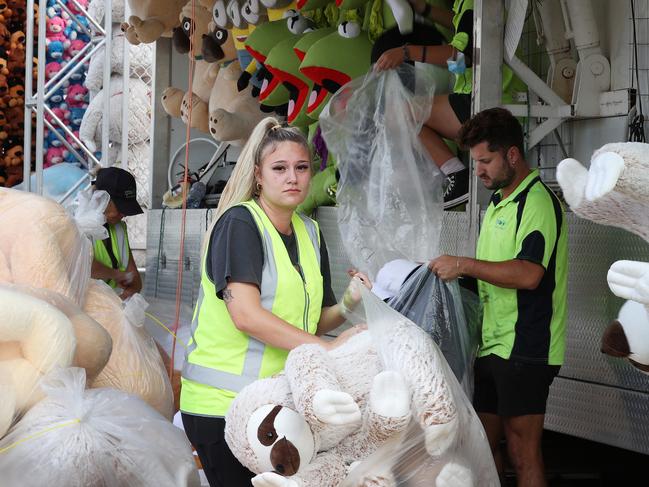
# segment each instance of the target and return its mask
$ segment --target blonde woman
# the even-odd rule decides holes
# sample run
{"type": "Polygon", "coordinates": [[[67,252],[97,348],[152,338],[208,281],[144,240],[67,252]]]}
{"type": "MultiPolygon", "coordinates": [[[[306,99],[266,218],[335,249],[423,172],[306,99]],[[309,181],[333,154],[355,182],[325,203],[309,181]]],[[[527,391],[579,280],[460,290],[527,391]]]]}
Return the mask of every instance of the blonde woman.
{"type": "Polygon", "coordinates": [[[181,409],[185,431],[197,451],[211,486],[246,486],[254,475],[238,463],[226,445],[224,438],[225,414],[238,391],[251,382],[281,372],[289,350],[304,343],[317,343],[326,348],[336,347],[357,330],[352,329],[330,342],[319,337],[344,323],[343,312],[332,291],[326,246],[316,222],[294,211],[307,196],[311,175],[311,158],[306,139],[296,130],[281,127],[274,118],[266,118],[257,125],[243,150],[223,194],[213,222],[203,243],[203,262],[200,292],[195,311],[190,341],[182,374],[181,409]]]}

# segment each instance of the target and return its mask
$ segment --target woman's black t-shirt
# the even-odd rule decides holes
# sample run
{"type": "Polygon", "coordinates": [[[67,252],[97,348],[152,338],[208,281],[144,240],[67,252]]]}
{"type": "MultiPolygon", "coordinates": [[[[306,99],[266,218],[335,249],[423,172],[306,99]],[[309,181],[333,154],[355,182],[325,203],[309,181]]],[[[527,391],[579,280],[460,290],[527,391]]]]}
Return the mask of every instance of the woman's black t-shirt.
{"type": "MultiPolygon", "coordinates": [[[[245,207],[236,206],[226,211],[221,217],[214,228],[208,248],[207,263],[207,275],[214,284],[218,298],[222,298],[222,293],[228,282],[238,282],[255,284],[260,289],[264,257],[261,237],[253,217],[245,207]]],[[[323,307],[334,306],[337,302],[331,286],[331,280],[328,255],[322,232],[320,234],[321,271],[323,278],[323,307]]],[[[298,265],[298,254],[295,234],[287,235],[280,233],[292,263],[298,265]]]]}

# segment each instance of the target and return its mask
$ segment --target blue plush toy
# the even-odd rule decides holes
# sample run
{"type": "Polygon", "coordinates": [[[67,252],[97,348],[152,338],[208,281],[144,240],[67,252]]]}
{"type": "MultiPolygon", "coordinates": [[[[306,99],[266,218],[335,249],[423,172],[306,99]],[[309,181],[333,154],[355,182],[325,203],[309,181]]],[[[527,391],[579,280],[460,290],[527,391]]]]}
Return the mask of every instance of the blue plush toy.
{"type": "MultiPolygon", "coordinates": [[[[45,140],[45,148],[56,147],[61,147],[64,145],[61,141],[57,136],[52,130],[48,130],[47,136],[45,140]]],[[[63,129],[57,128],[56,130],[59,134],[65,138],[65,134],[63,129]]]]}
{"type": "Polygon", "coordinates": [[[80,85],[84,83],[86,77],[88,66],[87,64],[84,64],[79,68],[74,69],[77,63],[75,63],[70,67],[71,73],[69,79],[70,85],[80,85]]]}
{"type": "Polygon", "coordinates": [[[61,62],[65,51],[63,43],[60,41],[51,41],[47,46],[47,52],[46,57],[47,63],[54,62],[61,62]]]}
{"type": "MultiPolygon", "coordinates": [[[[47,16],[51,18],[58,16],[61,16],[62,9],[56,0],[47,0],[46,9],[47,16]]],[[[62,3],[67,5],[67,0],[62,0],[62,3]]]]}
{"type": "Polygon", "coordinates": [[[65,91],[63,87],[61,87],[55,91],[48,100],[50,108],[68,108],[65,104],[65,91]],[[66,106],[60,107],[61,104],[66,106]]]}
{"type": "Polygon", "coordinates": [[[70,128],[74,131],[79,130],[83,117],[87,109],[83,108],[73,107],[70,110],[70,128]]]}
{"type": "Polygon", "coordinates": [[[90,38],[79,24],[83,25],[90,32],[90,25],[88,19],[83,15],[76,15],[76,21],[70,18],[69,23],[64,32],[67,38],[71,40],[80,40],[84,42],[90,42],[90,38]]]}

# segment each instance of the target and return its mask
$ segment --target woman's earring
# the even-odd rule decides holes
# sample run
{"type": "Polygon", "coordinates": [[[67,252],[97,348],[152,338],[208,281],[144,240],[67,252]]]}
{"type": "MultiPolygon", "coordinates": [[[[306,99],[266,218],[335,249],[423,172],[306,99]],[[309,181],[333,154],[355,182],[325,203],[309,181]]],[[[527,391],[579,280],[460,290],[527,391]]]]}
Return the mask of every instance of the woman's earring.
{"type": "Polygon", "coordinates": [[[257,194],[260,194],[261,192],[261,186],[259,182],[256,182],[256,190],[257,194]]]}

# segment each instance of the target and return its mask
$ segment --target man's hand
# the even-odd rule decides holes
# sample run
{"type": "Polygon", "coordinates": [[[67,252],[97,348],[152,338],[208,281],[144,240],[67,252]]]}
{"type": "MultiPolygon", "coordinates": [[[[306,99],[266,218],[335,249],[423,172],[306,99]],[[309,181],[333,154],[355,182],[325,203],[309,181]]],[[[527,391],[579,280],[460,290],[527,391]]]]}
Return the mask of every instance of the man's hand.
{"type": "Polygon", "coordinates": [[[405,60],[404,51],[403,47],[396,47],[388,50],[383,53],[376,62],[374,66],[374,71],[383,71],[393,69],[397,67],[402,64],[405,60]]]}
{"type": "Polygon", "coordinates": [[[323,347],[328,351],[330,351],[341,346],[343,344],[353,336],[363,331],[367,330],[367,324],[362,324],[351,327],[344,331],[334,339],[330,341],[324,341],[323,347]]]}
{"type": "Polygon", "coordinates": [[[450,281],[456,279],[462,275],[462,271],[461,267],[462,261],[461,257],[447,255],[443,255],[430,261],[428,265],[429,269],[443,281],[450,281]]]}

